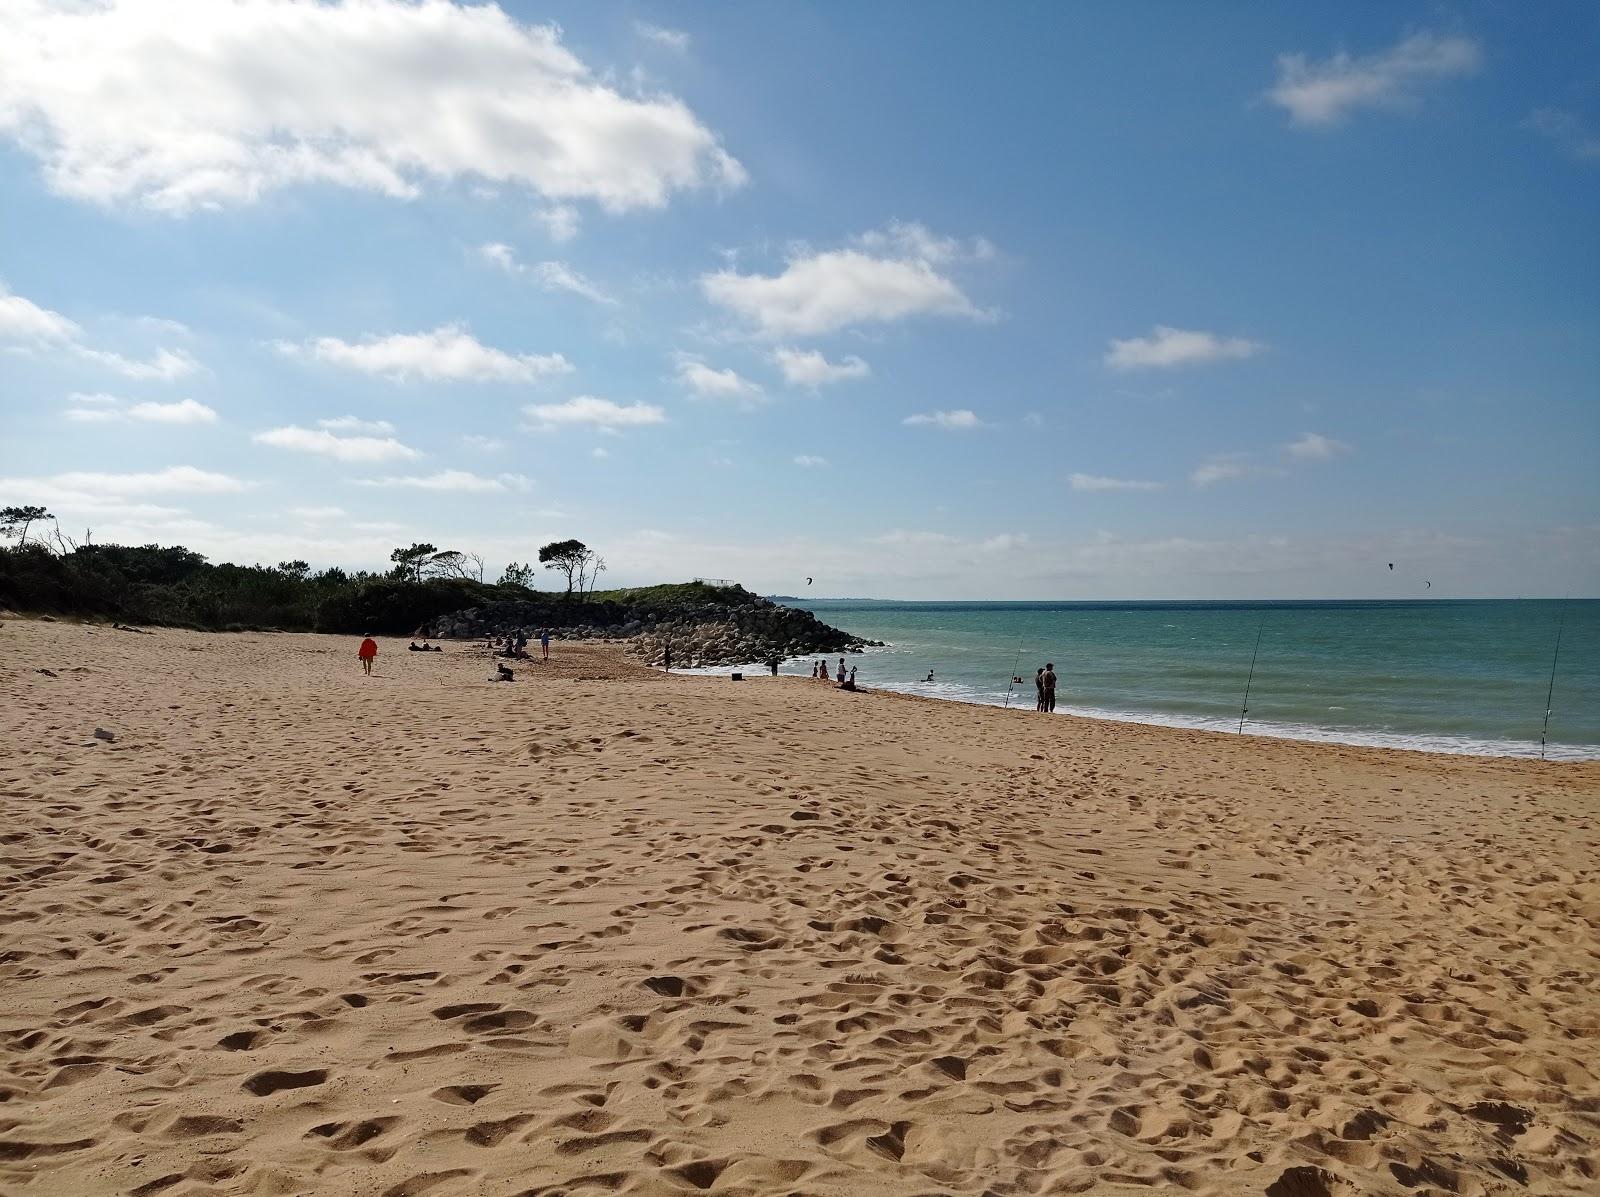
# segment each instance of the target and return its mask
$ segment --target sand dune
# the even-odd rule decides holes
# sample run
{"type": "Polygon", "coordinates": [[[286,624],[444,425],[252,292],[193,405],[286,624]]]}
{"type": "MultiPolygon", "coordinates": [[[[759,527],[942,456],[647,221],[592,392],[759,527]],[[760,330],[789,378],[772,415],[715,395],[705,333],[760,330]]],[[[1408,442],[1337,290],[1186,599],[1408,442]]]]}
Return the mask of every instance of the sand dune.
{"type": "Polygon", "coordinates": [[[662,678],[605,650],[569,647],[496,686],[480,648],[423,656],[386,641],[375,678],[361,677],[352,640],[282,635],[133,634],[61,624],[6,622],[0,639],[0,1194],[197,1194],[929,1194],[1133,1193],[1165,1188],[1292,1197],[1356,1194],[1600,1192],[1600,767],[1434,757],[1055,718],[834,689],[799,679],[662,678]]]}

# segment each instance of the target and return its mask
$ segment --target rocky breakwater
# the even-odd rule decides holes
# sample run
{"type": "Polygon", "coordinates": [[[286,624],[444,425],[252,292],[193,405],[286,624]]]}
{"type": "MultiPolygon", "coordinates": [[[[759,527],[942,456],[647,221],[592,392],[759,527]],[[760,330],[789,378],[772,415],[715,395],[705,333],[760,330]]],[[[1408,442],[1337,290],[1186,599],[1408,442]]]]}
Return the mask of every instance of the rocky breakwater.
{"type": "Polygon", "coordinates": [[[557,638],[626,641],[628,652],[649,664],[661,665],[670,646],[674,667],[711,667],[754,663],[804,654],[853,652],[873,644],[822,622],[809,612],[781,605],[737,587],[689,585],[609,592],[580,601],[541,597],[502,600],[436,617],[417,631],[432,638],[484,638],[524,632],[531,637],[547,626],[557,638]]]}

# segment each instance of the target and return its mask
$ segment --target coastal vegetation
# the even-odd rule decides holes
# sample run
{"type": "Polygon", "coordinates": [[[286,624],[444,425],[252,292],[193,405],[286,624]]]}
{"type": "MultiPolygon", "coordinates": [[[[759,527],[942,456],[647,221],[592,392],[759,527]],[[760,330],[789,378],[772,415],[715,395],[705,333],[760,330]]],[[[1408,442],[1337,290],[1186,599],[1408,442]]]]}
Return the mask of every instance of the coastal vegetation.
{"type": "Polygon", "coordinates": [[[421,542],[394,549],[388,572],[350,571],[337,567],[315,570],[302,560],[251,566],[212,562],[185,546],[76,543],[55,529],[46,537],[37,530],[52,523],[43,508],[9,508],[0,513],[0,529],[14,544],[0,545],[0,610],[214,631],[272,630],[396,636],[483,637],[548,626],[564,635],[635,640],[642,655],[655,656],[668,642],[679,646],[676,659],[683,664],[741,662],[805,652],[843,651],[861,642],[802,611],[777,605],[738,586],[693,582],[601,591],[593,587],[605,562],[578,540],[552,542],[538,551],[539,560],[566,582],[564,590],[542,591],[530,585],[537,575],[531,565],[510,564],[497,582],[485,582],[482,557],[421,542]]]}

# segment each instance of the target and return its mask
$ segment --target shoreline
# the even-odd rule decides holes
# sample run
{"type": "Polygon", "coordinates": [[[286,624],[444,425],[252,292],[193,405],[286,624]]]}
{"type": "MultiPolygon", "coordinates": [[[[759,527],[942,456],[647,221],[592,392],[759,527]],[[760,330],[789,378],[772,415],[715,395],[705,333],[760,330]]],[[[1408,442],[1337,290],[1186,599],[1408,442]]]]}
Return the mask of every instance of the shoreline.
{"type": "Polygon", "coordinates": [[[355,663],[356,638],[296,634],[120,633],[104,626],[6,622],[0,637],[0,878],[0,1189],[90,1197],[167,1192],[457,1197],[606,1192],[672,1197],[708,1190],[758,1197],[1083,1192],[1110,1197],[1178,1186],[1200,1196],[1390,1192],[1399,1176],[1458,1193],[1578,1194],[1594,1186],[1591,1031],[1600,1026],[1600,764],[1436,755],[1073,718],[1020,722],[992,709],[900,694],[662,674],[605,645],[562,643],[499,685],[483,648],[422,655],[384,638],[372,678],[355,663]]]}
{"type": "MultiPolygon", "coordinates": [[[[1439,734],[1357,732],[1307,725],[1246,721],[1244,736],[1312,745],[1341,746],[1452,757],[1578,763],[1600,761],[1600,746],[1551,742],[1545,758],[1540,758],[1537,742],[1480,740],[1439,734]]],[[[1225,720],[1203,721],[1205,717],[1059,705],[1056,714],[1105,723],[1165,728],[1233,736],[1241,734],[1229,730],[1225,720]]],[[[935,702],[1038,714],[1013,701],[1008,709],[1002,701],[964,695],[929,693],[917,688],[917,683],[861,683],[862,689],[935,702]]],[[[674,675],[722,677],[737,669],[749,676],[769,676],[769,664],[755,663],[741,665],[674,669],[674,675]]],[[[787,659],[783,666],[815,660],[813,656],[787,659]]],[[[801,674],[780,674],[802,682],[810,680],[801,674]]]]}

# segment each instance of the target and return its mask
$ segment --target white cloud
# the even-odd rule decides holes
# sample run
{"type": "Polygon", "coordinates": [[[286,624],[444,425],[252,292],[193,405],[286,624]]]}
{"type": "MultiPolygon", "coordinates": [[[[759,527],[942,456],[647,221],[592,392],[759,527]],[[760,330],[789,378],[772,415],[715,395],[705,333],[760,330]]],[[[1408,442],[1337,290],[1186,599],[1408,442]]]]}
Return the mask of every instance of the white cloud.
{"type": "Polygon", "coordinates": [[[675,356],[677,381],[699,398],[734,400],[748,404],[761,400],[764,391],[759,385],[743,377],[731,368],[715,369],[694,355],[679,352],[675,356]]]}
{"type": "Polygon", "coordinates": [[[819,351],[779,347],[772,352],[772,360],[780,369],[787,384],[814,388],[843,381],[868,377],[872,373],[869,364],[858,356],[850,355],[837,362],[831,362],[819,351]]]}
{"type": "Polygon", "coordinates": [[[189,466],[174,466],[160,471],[137,473],[68,472],[41,478],[0,479],[0,492],[8,493],[23,492],[33,489],[125,496],[175,493],[210,494],[236,493],[246,490],[251,484],[224,474],[202,470],[189,466]]]}
{"type": "MultiPolygon", "coordinates": [[[[501,478],[490,478],[459,470],[446,470],[431,475],[421,476],[397,476],[356,480],[356,485],[378,488],[406,488],[437,492],[455,492],[478,493],[502,492],[514,488],[501,478]]],[[[526,489],[525,485],[514,489],[526,489]]]]}
{"type": "Polygon", "coordinates": [[[347,513],[342,507],[326,505],[324,506],[300,506],[289,509],[289,514],[307,522],[315,523],[344,517],[347,513]]]}
{"type": "Polygon", "coordinates": [[[35,343],[69,341],[79,336],[82,330],[76,323],[56,312],[42,307],[23,297],[13,293],[0,282],[0,340],[30,344],[35,343]]]}
{"type": "Polygon", "coordinates": [[[1252,471],[1246,461],[1237,456],[1214,458],[1198,466],[1190,475],[1191,482],[1198,487],[1207,487],[1218,482],[1236,480],[1246,477],[1252,471]]]}
{"type": "Polygon", "coordinates": [[[592,448],[590,452],[592,457],[596,459],[605,459],[611,456],[610,451],[600,445],[592,448]]]}
{"type": "Polygon", "coordinates": [[[613,211],[662,206],[678,189],[741,186],[746,173],[682,101],[669,95],[627,96],[601,81],[562,44],[557,27],[519,23],[495,5],[386,0],[314,5],[290,0],[109,0],[105,3],[58,5],[39,0],[10,0],[0,52],[0,131],[41,162],[47,185],[59,194],[103,204],[135,202],[169,214],[249,202],[281,187],[319,182],[411,199],[428,183],[461,179],[519,187],[557,203],[589,199],[613,211]]]}
{"type": "Polygon", "coordinates": [[[1123,370],[1151,368],[1167,368],[1249,358],[1265,350],[1263,344],[1240,338],[1224,338],[1210,332],[1187,330],[1158,325],[1147,338],[1113,339],[1104,357],[1105,364],[1112,369],[1123,370]]]}
{"type": "Polygon", "coordinates": [[[328,419],[320,419],[316,421],[318,427],[334,433],[349,433],[373,436],[386,436],[394,434],[396,429],[389,421],[366,421],[352,415],[328,419]]]}
{"type": "Polygon", "coordinates": [[[517,259],[515,251],[510,245],[498,242],[480,244],[476,252],[482,260],[508,273],[519,273],[522,268],[517,259]]]}
{"type": "Polygon", "coordinates": [[[565,263],[558,261],[542,261],[528,266],[520,262],[512,246],[496,242],[481,245],[476,252],[483,260],[507,273],[532,277],[545,291],[565,291],[603,305],[615,305],[618,301],[565,263]]]}
{"type": "Polygon", "coordinates": [[[561,354],[515,354],[484,345],[459,325],[443,325],[429,332],[372,337],[359,344],[325,336],[304,344],[277,341],[277,349],[291,356],[307,356],[327,363],[403,382],[413,379],[450,382],[535,382],[552,375],[570,372],[574,368],[561,354]]]}
{"type": "Polygon", "coordinates": [[[959,243],[935,237],[920,225],[892,225],[888,231],[861,235],[852,247],[821,252],[798,250],[790,256],[781,275],[740,274],[730,268],[700,276],[700,285],[706,297],[770,336],[817,336],[862,323],[891,322],[922,314],[983,318],[958,285],[939,270],[959,255],[979,256],[976,250],[963,251],[959,243]]]}
{"type": "Polygon", "coordinates": [[[1574,113],[1554,108],[1544,108],[1533,111],[1528,120],[1528,125],[1547,138],[1569,156],[1580,161],[1600,161],[1600,135],[1590,129],[1586,123],[1574,113]]]}
{"type": "Polygon", "coordinates": [[[1075,491],[1091,492],[1114,491],[1152,491],[1162,489],[1163,483],[1151,481],[1128,480],[1073,472],[1069,479],[1071,489],[1075,491]]]}
{"type": "Polygon", "coordinates": [[[1334,125],[1355,109],[1400,106],[1412,100],[1421,84],[1473,72],[1481,60],[1481,51],[1474,41],[1460,36],[1443,37],[1420,32],[1383,51],[1357,58],[1341,51],[1323,62],[1312,62],[1304,54],[1283,54],[1277,58],[1277,82],[1266,94],[1270,101],[1287,110],[1295,123],[1303,125],[1334,125]]]}
{"type": "Polygon", "coordinates": [[[1301,460],[1327,460],[1350,451],[1350,444],[1313,432],[1307,432],[1301,438],[1284,446],[1285,451],[1290,457],[1301,460]]]}
{"type": "Polygon", "coordinates": [[[905,418],[902,423],[909,426],[929,426],[954,431],[971,430],[982,426],[982,422],[973,411],[964,409],[913,414],[905,418]]]}
{"type": "Polygon", "coordinates": [[[462,442],[466,447],[483,452],[496,452],[506,448],[506,443],[502,440],[487,436],[475,434],[463,434],[461,438],[462,442]]]}
{"type": "Polygon", "coordinates": [[[827,459],[820,456],[808,454],[801,454],[793,457],[793,464],[805,468],[815,468],[826,467],[828,463],[827,459]]]}
{"type": "Polygon", "coordinates": [[[660,406],[637,402],[625,406],[610,400],[591,396],[579,396],[561,403],[528,405],[523,409],[526,415],[543,425],[592,425],[605,429],[666,423],[666,414],[660,406]]]}
{"type": "Polygon", "coordinates": [[[108,423],[136,421],[177,425],[207,424],[217,422],[219,418],[215,410],[190,398],[167,403],[140,402],[124,408],[116,396],[103,393],[87,394],[76,392],[69,396],[70,402],[82,405],[67,409],[64,414],[67,420],[80,423],[108,423]]]}
{"type": "Polygon", "coordinates": [[[1014,551],[1027,547],[1031,540],[1026,534],[1018,533],[1003,533],[988,538],[981,542],[979,547],[981,551],[992,553],[1014,551]]]}
{"type": "Polygon", "coordinates": [[[73,350],[77,355],[131,379],[142,380],[173,381],[199,372],[204,367],[186,350],[159,349],[153,358],[146,360],[133,359],[115,352],[94,349],[77,345],[73,350]]]}
{"type": "Polygon", "coordinates": [[[615,305],[618,301],[581,274],[571,269],[566,263],[558,261],[542,261],[529,268],[529,272],[546,291],[565,291],[602,305],[615,305]]]}
{"type": "Polygon", "coordinates": [[[661,27],[637,20],[634,24],[634,30],[638,36],[680,53],[687,51],[691,43],[690,35],[685,32],[661,27]]]}
{"type": "Polygon", "coordinates": [[[342,462],[377,462],[418,459],[423,454],[391,437],[377,437],[361,435],[339,436],[325,428],[309,429],[291,425],[256,433],[252,439],[258,443],[288,450],[326,456],[342,462]]]}
{"type": "MultiPolygon", "coordinates": [[[[28,346],[53,346],[133,379],[171,381],[197,372],[203,368],[187,351],[160,349],[154,357],[146,361],[130,358],[115,352],[94,349],[81,343],[84,330],[74,321],[12,292],[0,282],[0,342],[10,342],[28,346]]],[[[155,318],[139,317],[132,322],[170,330],[170,326],[189,332],[184,326],[155,318]]],[[[0,88],[3,84],[4,38],[0,38],[0,88]]]]}
{"type": "Polygon", "coordinates": [[[136,403],[127,410],[131,419],[143,421],[170,424],[192,424],[215,423],[219,418],[215,410],[192,399],[185,399],[168,403],[148,402],[136,403]]]}
{"type": "Polygon", "coordinates": [[[576,208],[565,204],[557,204],[539,210],[534,213],[535,220],[542,224],[551,240],[559,244],[565,243],[575,238],[579,230],[580,216],[576,208]]]}

